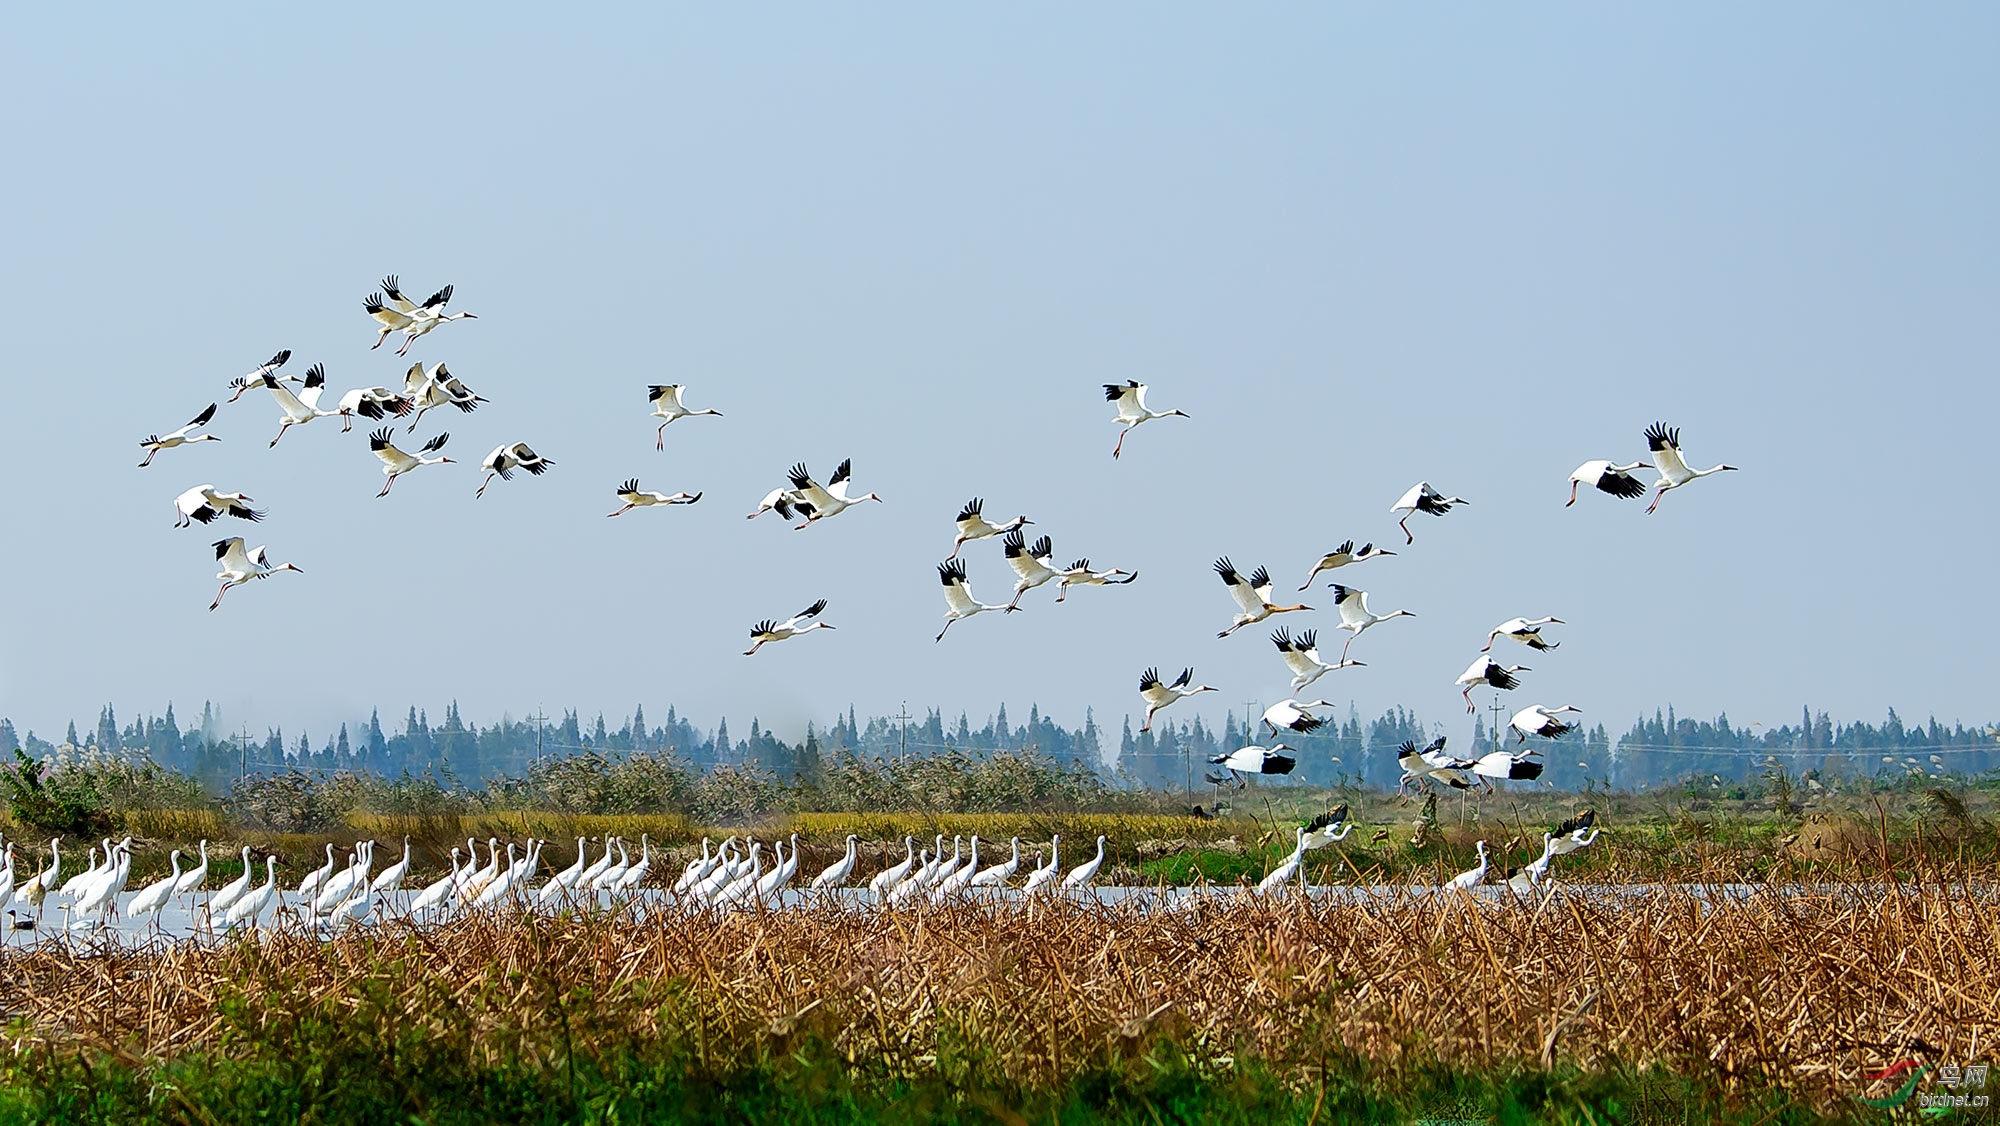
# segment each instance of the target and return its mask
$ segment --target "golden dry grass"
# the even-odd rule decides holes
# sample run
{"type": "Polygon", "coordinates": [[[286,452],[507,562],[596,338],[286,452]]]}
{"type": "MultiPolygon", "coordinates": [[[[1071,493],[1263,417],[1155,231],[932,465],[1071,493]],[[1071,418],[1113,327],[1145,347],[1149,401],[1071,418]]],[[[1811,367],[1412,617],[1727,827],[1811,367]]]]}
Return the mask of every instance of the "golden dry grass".
{"type": "Polygon", "coordinates": [[[470,919],[421,930],[393,924],[324,944],[298,936],[122,953],[37,949],[0,958],[0,1002],[34,1041],[97,1047],[140,1059],[222,1047],[232,1033],[215,1000],[233,997],[259,1034],[312,1012],[444,1035],[470,1020],[478,1050],[500,1058],[552,1058],[564,1050],[554,1037],[616,1026],[621,1035],[684,1041],[705,1060],[764,1049],[807,1026],[860,1072],[909,1076],[935,1070],[973,1043],[1016,1083],[1059,1084],[1113,1054],[1168,1036],[1217,1068],[1248,1052],[1302,1077],[1330,1053],[1355,1052],[1390,1074],[1436,1061],[1485,1069],[1546,1068],[1556,1056],[1586,1068],[1654,1064],[1734,1088],[1782,1087],[1827,1106],[1862,1088],[1861,1070],[1885,1066],[1920,1042],[1931,1059],[1975,1061],[2000,1032],[2000,911],[1962,886],[1929,885],[1907,890],[1777,894],[1714,903],[1676,889],[1621,904],[1562,895],[1535,907],[1450,896],[1382,896],[1355,903],[1234,898],[1175,913],[1054,906],[1028,911],[964,907],[891,914],[820,907],[765,915],[470,919]]]}

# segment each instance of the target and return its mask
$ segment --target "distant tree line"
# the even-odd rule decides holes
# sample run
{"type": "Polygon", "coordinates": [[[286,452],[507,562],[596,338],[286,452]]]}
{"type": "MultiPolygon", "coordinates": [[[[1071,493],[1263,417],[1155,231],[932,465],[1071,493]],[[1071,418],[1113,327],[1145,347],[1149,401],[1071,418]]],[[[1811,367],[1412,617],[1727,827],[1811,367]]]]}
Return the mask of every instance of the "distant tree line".
{"type": "MultiPolygon", "coordinates": [[[[1251,742],[1274,742],[1254,722],[1228,713],[1219,733],[1198,716],[1179,722],[1165,718],[1143,734],[1124,716],[1114,744],[1087,710],[1081,726],[1065,728],[1031,705],[1026,723],[1012,724],[1004,705],[978,728],[964,713],[949,723],[937,708],[918,715],[857,718],[852,708],[827,727],[809,723],[803,739],[787,742],[752,718],[746,738],[733,738],[726,719],[704,732],[669,707],[664,724],[650,726],[641,705],[614,728],[601,714],[586,723],[574,709],[556,716],[504,717],[489,725],[466,724],[453,702],[434,726],[425,710],[412,706],[391,732],[375,710],[361,723],[324,733],[231,730],[206,702],[199,719],[183,728],[172,708],[121,725],[108,703],[87,735],[72,720],[61,744],[16,730],[10,719],[0,718],[0,757],[18,748],[37,761],[87,753],[140,757],[198,781],[212,793],[228,793],[239,779],[303,770],[380,776],[437,775],[477,787],[499,778],[526,778],[548,763],[579,755],[649,754],[671,757],[703,772],[743,767],[783,778],[818,778],[843,758],[888,761],[1025,752],[1099,773],[1109,785],[1160,790],[1205,788],[1209,757],[1251,742]]],[[[1546,781],[1559,789],[1659,787],[1701,776],[1738,783],[1778,769],[1840,776],[1921,773],[1970,777],[2000,769],[2000,728],[1905,722],[1892,710],[1881,724],[1833,722],[1825,712],[1803,711],[1798,725],[1737,727],[1724,715],[1710,721],[1679,718],[1670,706],[1613,739],[1601,723],[1545,745],[1546,781]]],[[[1353,707],[1311,735],[1286,734],[1282,741],[1299,752],[1294,781],[1393,789],[1399,779],[1394,750],[1404,740],[1428,741],[1442,728],[1399,706],[1365,722],[1353,707]]],[[[1471,743],[1449,748],[1462,755],[1514,740],[1504,727],[1496,741],[1483,713],[1475,718],[1471,743]]]]}

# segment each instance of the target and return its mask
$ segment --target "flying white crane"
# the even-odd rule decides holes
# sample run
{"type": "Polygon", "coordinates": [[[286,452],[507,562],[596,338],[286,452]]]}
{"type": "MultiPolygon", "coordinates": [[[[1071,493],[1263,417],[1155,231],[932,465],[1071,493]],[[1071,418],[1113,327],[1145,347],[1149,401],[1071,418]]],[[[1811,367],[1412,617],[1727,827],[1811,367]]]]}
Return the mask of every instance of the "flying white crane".
{"type": "MultiPolygon", "coordinates": [[[[234,392],[229,402],[233,403],[244,393],[251,388],[264,386],[264,378],[277,372],[292,356],[291,349],[282,349],[268,360],[244,375],[231,380],[228,385],[234,392]]],[[[296,377],[281,377],[297,383],[296,377]]]]}
{"type": "Polygon", "coordinates": [[[870,500],[881,502],[881,498],[873,492],[850,498],[846,493],[852,470],[851,459],[844,459],[836,469],[824,488],[815,482],[803,462],[796,464],[790,472],[789,479],[798,500],[793,503],[807,516],[805,522],[796,526],[795,530],[801,530],[821,520],[830,518],[861,502],[870,500]]]}
{"type": "Polygon", "coordinates": [[[1355,550],[1354,541],[1349,539],[1337,547],[1334,551],[1323,556],[1315,565],[1307,580],[1298,590],[1302,592],[1308,589],[1319,574],[1325,571],[1386,556],[1397,555],[1393,551],[1378,548],[1372,543],[1364,544],[1359,551],[1355,550]]]}
{"type": "Polygon", "coordinates": [[[1527,781],[1540,777],[1545,767],[1539,750],[1531,750],[1518,753],[1506,750],[1496,750],[1483,755],[1475,761],[1472,771],[1490,791],[1491,786],[1483,781],[1487,778],[1499,778],[1504,780],[1527,781]]]}
{"type": "Polygon", "coordinates": [[[1397,749],[1398,764],[1402,771],[1397,794],[1402,795],[1410,782],[1433,781],[1457,789],[1469,789],[1471,785],[1467,775],[1474,765],[1471,761],[1458,759],[1446,752],[1447,737],[1439,736],[1422,749],[1412,740],[1406,740],[1397,749]]]}
{"type": "Polygon", "coordinates": [[[1031,548],[1026,542],[1022,531],[1017,528],[1007,533],[1003,541],[1003,553],[1006,561],[1017,577],[1012,600],[1006,608],[1010,611],[1018,609],[1020,600],[1026,592],[1060,576],[1061,572],[1048,564],[1053,551],[1051,538],[1046,535],[1040,537],[1031,548]]]}
{"type": "Polygon", "coordinates": [[[990,524],[983,517],[983,499],[975,496],[963,506],[955,521],[957,532],[953,548],[947,559],[955,559],[964,543],[1012,532],[1034,522],[1022,514],[1001,525],[990,524]]]}
{"type": "Polygon", "coordinates": [[[183,427],[163,435],[155,434],[149,436],[139,444],[147,451],[144,460],[137,466],[142,468],[148,466],[159,451],[166,449],[178,448],[183,445],[206,441],[221,441],[217,436],[205,433],[197,435],[193,433],[211,420],[217,409],[217,403],[211,403],[208,407],[183,427]]]}
{"type": "Polygon", "coordinates": [[[664,430],[667,425],[681,418],[706,415],[720,417],[722,412],[711,409],[694,410],[685,407],[681,399],[686,385],[676,384],[672,385],[650,385],[647,399],[654,405],[650,415],[663,419],[656,431],[656,450],[664,450],[664,430]]]}
{"type": "Polygon", "coordinates": [[[1575,818],[1566,820],[1556,827],[1552,835],[1553,842],[1552,855],[1559,856],[1575,852],[1593,843],[1600,831],[1595,825],[1595,810],[1588,809],[1575,818]]]}
{"type": "Polygon", "coordinates": [[[1726,471],[1736,471],[1738,467],[1721,464],[1702,470],[1693,470],[1687,466],[1680,452],[1679,428],[1668,428],[1664,423],[1656,422],[1645,433],[1655,466],[1661,475],[1655,485],[1656,491],[1647,513],[1653,513],[1666,492],[1700,478],[1726,471]]]}
{"type": "Polygon", "coordinates": [[[641,490],[637,477],[626,481],[616,490],[616,495],[624,502],[624,506],[606,516],[616,517],[634,508],[667,505],[693,504],[701,499],[702,493],[677,492],[673,494],[641,490]]]}
{"type": "Polygon", "coordinates": [[[482,461],[481,468],[488,473],[475,494],[475,499],[481,498],[491,480],[496,474],[503,480],[510,480],[515,469],[523,470],[532,475],[539,475],[555,465],[553,460],[538,455],[526,443],[517,442],[497,447],[482,461]]]}
{"type": "Polygon", "coordinates": [[[1309,685],[1328,672],[1350,667],[1364,667],[1364,662],[1343,658],[1336,664],[1325,663],[1319,657],[1316,645],[1316,630],[1305,630],[1295,639],[1282,626],[1271,635],[1271,639],[1284,661],[1294,674],[1290,687],[1294,693],[1309,685]]]}
{"type": "Polygon", "coordinates": [[[1138,573],[1115,568],[1103,571],[1092,570],[1089,558],[1081,558],[1061,571],[1061,584],[1056,602],[1066,601],[1067,589],[1072,585],[1126,585],[1136,580],[1138,573]]]}
{"type": "Polygon", "coordinates": [[[1348,649],[1359,636],[1371,627],[1395,618],[1416,615],[1405,609],[1399,609],[1383,615],[1377,615],[1368,610],[1366,592],[1335,583],[1332,587],[1341,621],[1338,628],[1349,631],[1351,635],[1343,647],[1341,659],[1345,660],[1348,649]]]}
{"type": "Polygon", "coordinates": [[[175,498],[176,528],[190,527],[193,522],[207,524],[220,517],[226,516],[253,522],[261,521],[266,513],[247,507],[252,498],[239,492],[217,492],[213,483],[203,483],[187,490],[175,498]]]}
{"type": "Polygon", "coordinates": [[[452,297],[454,286],[447,285],[420,305],[409,301],[397,290],[395,274],[384,279],[381,293],[373,293],[364,301],[364,310],[382,326],[371,349],[378,348],[390,333],[401,330],[406,337],[396,355],[405,355],[411,344],[443,323],[463,319],[476,319],[476,315],[469,312],[446,314],[442,311],[452,297]],[[383,294],[388,294],[389,302],[384,303],[383,294]]]}
{"type": "Polygon", "coordinates": [[[1607,459],[1597,459],[1584,462],[1570,475],[1571,491],[1565,507],[1573,505],[1576,501],[1579,486],[1590,486],[1610,496],[1621,499],[1634,499],[1645,494],[1647,486],[1630,474],[1635,471],[1648,467],[1646,462],[1636,462],[1626,465],[1619,465],[1607,459]]]}
{"type": "Polygon", "coordinates": [[[1318,849],[1344,840],[1355,828],[1355,824],[1348,819],[1349,807],[1344,803],[1305,822],[1301,827],[1301,846],[1306,849],[1318,849]]]}
{"type": "Polygon", "coordinates": [[[1453,682],[1463,688],[1462,695],[1466,702],[1469,715],[1476,709],[1470,699],[1470,690],[1483,684],[1501,691],[1511,691],[1519,687],[1518,672],[1532,671],[1525,665],[1502,666],[1487,656],[1481,655],[1453,682]]]}
{"type": "Polygon", "coordinates": [[[816,629],[835,629],[831,624],[814,620],[827,606],[827,600],[821,599],[799,613],[781,622],[768,619],[760,622],[749,632],[755,643],[744,655],[752,655],[766,643],[782,641],[816,629]]]}
{"type": "Polygon", "coordinates": [[[1306,849],[1306,831],[1302,826],[1295,830],[1297,842],[1295,848],[1279,866],[1273,870],[1255,886],[1258,893],[1268,894],[1287,885],[1292,879],[1300,874],[1306,849]]]}
{"type": "Polygon", "coordinates": [[[1581,711],[1567,704],[1551,709],[1538,705],[1532,705],[1515,713],[1509,724],[1517,732],[1517,742],[1524,742],[1528,736],[1534,735],[1552,739],[1557,738],[1573,729],[1574,725],[1556,718],[1560,713],[1581,711]]]}
{"type": "Polygon", "coordinates": [[[215,542],[212,546],[223,569],[216,576],[222,583],[209,609],[216,609],[227,590],[255,579],[266,578],[281,571],[304,572],[290,562],[274,564],[269,562],[266,547],[261,545],[246,552],[244,539],[239,536],[215,542]]]}
{"type": "Polygon", "coordinates": [[[426,370],[421,362],[417,362],[406,372],[404,396],[413,408],[407,432],[413,432],[428,410],[446,406],[454,407],[464,413],[474,412],[478,404],[489,400],[475,393],[441,362],[426,370]]]}
{"type": "Polygon", "coordinates": [[[1144,402],[1147,386],[1136,381],[1128,381],[1123,384],[1104,384],[1105,399],[1116,404],[1116,421],[1123,427],[1114,450],[1114,459],[1119,458],[1126,435],[1140,424],[1156,419],[1175,416],[1191,417],[1179,409],[1157,412],[1148,409],[1144,402]]]}
{"type": "Polygon", "coordinates": [[[1261,722],[1274,733],[1281,730],[1287,730],[1301,734],[1310,733],[1323,725],[1325,721],[1305,710],[1314,707],[1331,707],[1333,703],[1320,698],[1306,703],[1293,698],[1280,701],[1266,709],[1261,718],[1261,722]]]}
{"type": "Polygon", "coordinates": [[[1397,525],[1406,533],[1406,543],[1414,543],[1414,537],[1407,527],[1407,518],[1417,512],[1422,512],[1437,516],[1447,514],[1453,506],[1470,503],[1462,498],[1444,496],[1438,492],[1427,482],[1420,482],[1408,490],[1391,508],[1391,514],[1402,513],[1397,525]]]}
{"type": "Polygon", "coordinates": [[[940,641],[952,624],[983,612],[994,611],[1012,612],[1018,608],[1003,604],[985,604],[977,601],[970,592],[964,560],[951,560],[937,565],[947,607],[946,624],[933,641],[940,641]]]}
{"type": "Polygon", "coordinates": [[[805,503],[801,495],[791,489],[779,488],[767,493],[756,510],[746,516],[746,519],[754,519],[766,512],[775,511],[781,520],[789,521],[796,515],[811,515],[813,509],[809,504],[805,503]]]}
{"type": "Polygon", "coordinates": [[[1217,637],[1226,637],[1244,626],[1260,622],[1278,613],[1313,610],[1313,607],[1304,604],[1285,606],[1276,605],[1268,601],[1274,586],[1267,568],[1260,566],[1247,579],[1238,572],[1226,556],[1214,562],[1214,569],[1242,610],[1233,620],[1228,628],[1218,633],[1217,637]]]}
{"type": "Polygon", "coordinates": [[[1247,785],[1244,774],[1289,774],[1296,765],[1296,756],[1292,747],[1280,743],[1267,747],[1251,745],[1211,757],[1208,762],[1225,767],[1236,780],[1240,789],[1247,785]]]}
{"type": "Polygon", "coordinates": [[[1480,884],[1484,879],[1488,869],[1487,846],[1483,839],[1476,842],[1476,849],[1479,859],[1478,864],[1473,868],[1454,877],[1444,885],[1447,890],[1467,890],[1480,884]]]}
{"type": "Polygon", "coordinates": [[[1219,691],[1212,686],[1202,685],[1190,687],[1192,679],[1192,668],[1186,668],[1180,676],[1170,684],[1162,684],[1157,667],[1146,669],[1139,681],[1138,690],[1146,704],[1146,709],[1141,732],[1149,731],[1151,720],[1157,712],[1183,699],[1204,692],[1219,691]]]}
{"type": "Polygon", "coordinates": [[[357,415],[375,422],[391,416],[400,418],[410,413],[415,404],[411,399],[380,385],[350,390],[340,397],[337,403],[337,413],[343,417],[343,434],[353,430],[353,419],[357,415]]]}
{"type": "Polygon", "coordinates": [[[278,433],[268,445],[274,448],[290,427],[311,422],[316,418],[337,416],[341,411],[320,409],[317,404],[324,391],[324,364],[315,364],[307,373],[299,392],[295,393],[274,374],[264,374],[262,384],[284,414],[278,433]]]}
{"type": "Polygon", "coordinates": [[[426,457],[421,455],[439,451],[448,442],[449,432],[443,432],[426,442],[414,456],[398,449],[393,443],[392,428],[384,427],[370,434],[370,448],[383,463],[383,472],[388,479],[377,495],[378,498],[386,496],[399,476],[421,466],[437,464],[453,463],[454,459],[442,456],[426,457]]]}
{"type": "Polygon", "coordinates": [[[844,855],[842,859],[824,868],[811,884],[813,889],[835,888],[845,884],[856,864],[858,836],[850,833],[846,838],[844,855]]]}
{"type": "Polygon", "coordinates": [[[1495,640],[1503,636],[1527,645],[1532,649],[1544,652],[1552,650],[1561,644],[1545,641],[1541,636],[1541,627],[1550,624],[1566,624],[1561,619],[1553,617],[1543,617],[1532,619],[1515,616],[1490,630],[1488,641],[1480,652],[1489,652],[1495,640]]]}

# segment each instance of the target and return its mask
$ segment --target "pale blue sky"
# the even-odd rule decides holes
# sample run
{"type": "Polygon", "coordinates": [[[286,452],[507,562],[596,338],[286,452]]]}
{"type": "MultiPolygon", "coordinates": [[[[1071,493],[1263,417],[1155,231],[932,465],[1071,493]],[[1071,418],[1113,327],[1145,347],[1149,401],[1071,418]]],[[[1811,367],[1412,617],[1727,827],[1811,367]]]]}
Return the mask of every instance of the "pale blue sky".
{"type": "MultiPolygon", "coordinates": [[[[1567,619],[1516,702],[1574,703],[1616,731],[1657,704],[1776,725],[1807,703],[1841,717],[1991,718],[1994,391],[1999,17],[1989,6],[1291,6],[1242,11],[1127,5],[547,9],[421,5],[388,30],[372,10],[16,11],[0,68],[8,408],[0,465],[14,497],[0,569],[0,713],[49,735],[113,699],[124,713],[216,701],[233,721],[322,732],[367,708],[459,704],[469,719],[566,706],[798,728],[841,710],[1044,708],[1066,723],[1136,711],[1139,671],[1195,665],[1208,713],[1289,694],[1266,627],[1217,641],[1233,610],[1208,563],[1269,564],[1287,588],[1340,539],[1398,539],[1387,506],[1419,477],[1474,501],[1446,519],[1415,518],[1416,547],[1351,572],[1377,607],[1417,610],[1354,645],[1368,665],[1314,687],[1369,714],[1396,703],[1459,727],[1458,675],[1495,622],[1520,613],[1567,619]],[[167,452],[141,472],[137,439],[178,426],[278,347],[327,365],[333,392],[400,377],[359,304],[385,272],[480,315],[414,347],[493,400],[474,415],[426,419],[466,462],[518,438],[559,464],[474,498],[476,464],[422,470],[383,501],[364,433],[319,420],[267,451],[278,412],[256,393],[218,413],[220,443],[167,452]],[[1028,512],[1058,552],[1142,571],[1139,583],[960,624],[935,647],[952,516],[975,493],[996,517],[1028,512]],[[249,534],[307,570],[234,592],[210,615],[213,529],[173,530],[170,498],[200,481],[249,492],[272,516],[249,534]],[[1596,495],[1564,511],[1567,472],[1589,457],[1641,458],[1655,417],[1682,426],[1689,460],[1745,468],[1669,496],[1656,517],[1596,495]],[[844,456],[886,501],[800,534],[742,517],[801,458],[825,474],[844,456]],[[1139,429],[1118,464],[1100,383],[1135,378],[1194,416],[1139,429]],[[742,658],[748,626],[823,598],[837,629],[742,658]],[[655,453],[643,387],[673,381],[728,417],[676,423],[655,453]],[[653,488],[706,491],[699,506],[603,519],[631,475],[653,488]]],[[[1009,586],[997,543],[968,548],[974,591],[990,602],[1009,586]]]]}

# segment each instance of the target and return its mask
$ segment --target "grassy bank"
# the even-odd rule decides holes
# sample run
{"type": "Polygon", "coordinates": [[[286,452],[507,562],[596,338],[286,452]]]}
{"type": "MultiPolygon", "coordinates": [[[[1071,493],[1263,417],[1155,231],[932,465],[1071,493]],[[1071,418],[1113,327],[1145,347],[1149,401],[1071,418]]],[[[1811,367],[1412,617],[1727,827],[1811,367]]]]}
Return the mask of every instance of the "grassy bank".
{"type": "Polygon", "coordinates": [[[1089,1122],[1402,1120],[1427,1115],[1542,1121],[1629,1121],[1646,1104],[1678,1121],[1809,1121],[1853,1112],[1852,1095],[1885,1093],[1863,1077],[1914,1051],[1938,1061],[1978,1062],[2000,1031],[2000,918],[1961,887],[1929,884],[1880,894],[1765,896],[1711,904],[1677,891],[1623,906],[1562,897],[1537,908],[1398,894],[1356,904],[1244,900],[1167,915],[1058,906],[1026,912],[947,908],[893,916],[814,909],[767,915],[468,919],[421,931],[393,924],[326,943],[293,937],[133,952],[41,948],[4,956],[0,1004],[13,1018],[0,1098],[10,1117],[84,1121],[390,1121],[572,1120],[1089,1122]]]}

